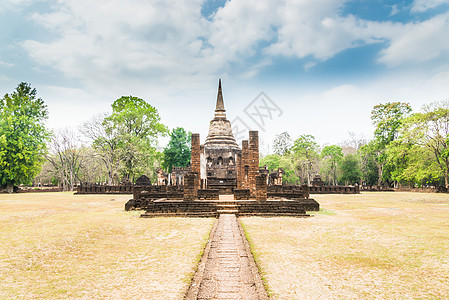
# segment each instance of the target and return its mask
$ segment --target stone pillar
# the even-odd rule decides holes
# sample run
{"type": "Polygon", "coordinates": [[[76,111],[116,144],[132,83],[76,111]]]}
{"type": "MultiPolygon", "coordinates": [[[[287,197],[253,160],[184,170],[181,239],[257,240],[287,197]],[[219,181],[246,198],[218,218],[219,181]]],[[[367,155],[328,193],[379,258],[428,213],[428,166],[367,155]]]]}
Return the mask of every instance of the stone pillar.
{"type": "Polygon", "coordinates": [[[304,198],[307,199],[309,198],[310,190],[308,185],[306,184],[305,184],[301,186],[301,190],[302,190],[304,194],[304,198]]]}
{"type": "Polygon", "coordinates": [[[194,172],[189,172],[188,174],[184,176],[184,195],[183,197],[184,201],[192,201],[197,199],[198,197],[198,174],[194,172]]]}
{"type": "Polygon", "coordinates": [[[198,185],[200,185],[200,176],[201,172],[200,157],[200,138],[199,134],[192,134],[191,137],[191,172],[193,172],[197,174],[198,185]]]}
{"type": "Polygon", "coordinates": [[[267,199],[267,178],[266,174],[259,174],[261,175],[257,175],[255,179],[256,187],[255,197],[257,201],[266,201],[267,199]]]}
{"type": "Polygon", "coordinates": [[[242,163],[242,154],[238,154],[237,157],[237,164],[236,168],[237,174],[236,178],[237,182],[237,189],[242,189],[243,183],[244,173],[243,175],[244,169],[242,163]]]}
{"type": "Polygon", "coordinates": [[[249,158],[248,160],[249,154],[249,147],[248,140],[243,140],[242,143],[242,189],[247,189],[249,188],[248,183],[249,170],[248,172],[249,164],[249,158]]]}
{"type": "Polygon", "coordinates": [[[248,160],[249,170],[248,183],[251,195],[251,197],[256,197],[256,176],[259,175],[259,144],[258,131],[249,131],[249,151],[248,160]]]}

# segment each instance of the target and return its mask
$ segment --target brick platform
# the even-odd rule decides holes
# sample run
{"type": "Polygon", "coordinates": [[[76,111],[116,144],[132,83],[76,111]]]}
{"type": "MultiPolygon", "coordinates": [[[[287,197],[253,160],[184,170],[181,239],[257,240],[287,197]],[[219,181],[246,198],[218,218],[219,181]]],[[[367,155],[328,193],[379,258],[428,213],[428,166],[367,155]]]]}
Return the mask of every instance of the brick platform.
{"type": "MultiPolygon", "coordinates": [[[[140,216],[145,217],[172,216],[191,217],[217,217],[221,214],[233,213],[238,216],[284,216],[305,217],[309,216],[306,211],[319,211],[319,203],[312,199],[303,199],[296,201],[292,200],[278,201],[266,201],[262,202],[253,200],[215,200],[211,201],[197,200],[192,201],[172,200],[164,200],[139,203],[141,209],[146,211],[140,216]]],[[[125,208],[126,210],[136,209],[136,203],[130,200],[125,208]]]]}

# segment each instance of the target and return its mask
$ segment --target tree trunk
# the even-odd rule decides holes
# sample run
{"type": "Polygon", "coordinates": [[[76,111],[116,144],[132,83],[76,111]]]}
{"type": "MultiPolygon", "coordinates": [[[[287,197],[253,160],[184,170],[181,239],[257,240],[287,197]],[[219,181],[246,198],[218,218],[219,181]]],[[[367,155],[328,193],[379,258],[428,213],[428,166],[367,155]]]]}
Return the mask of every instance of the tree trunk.
{"type": "Polygon", "coordinates": [[[445,181],[445,185],[448,190],[449,186],[448,173],[448,172],[445,172],[444,177],[445,181]]]}
{"type": "Polygon", "coordinates": [[[108,171],[108,177],[107,182],[108,180],[108,185],[113,185],[113,176],[111,171],[108,171]]]}
{"type": "Polygon", "coordinates": [[[6,187],[6,192],[10,194],[13,193],[14,193],[14,184],[7,184],[6,187]]]}
{"type": "Polygon", "coordinates": [[[378,164],[378,184],[376,184],[380,187],[381,186],[382,178],[383,170],[383,166],[380,164],[378,164]]]}

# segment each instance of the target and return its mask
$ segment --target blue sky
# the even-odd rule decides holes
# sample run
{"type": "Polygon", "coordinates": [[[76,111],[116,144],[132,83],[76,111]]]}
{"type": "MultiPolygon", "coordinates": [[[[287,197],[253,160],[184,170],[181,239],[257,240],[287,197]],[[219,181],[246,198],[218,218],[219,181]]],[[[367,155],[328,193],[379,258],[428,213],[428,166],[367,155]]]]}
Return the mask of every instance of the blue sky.
{"type": "Polygon", "coordinates": [[[449,98],[449,0],[420,0],[398,1],[368,0],[355,1],[333,0],[268,0],[264,1],[246,0],[171,1],[119,0],[90,1],[86,0],[3,0],[0,11],[0,94],[10,92],[22,81],[30,82],[47,104],[50,112],[48,127],[76,127],[97,114],[109,111],[113,101],[123,95],[133,95],[145,99],[159,110],[163,121],[171,128],[179,126],[201,134],[203,142],[207,134],[208,124],[213,115],[218,78],[222,78],[225,104],[229,119],[240,123],[240,128],[259,130],[267,153],[274,135],[287,130],[294,139],[301,134],[313,134],[320,144],[337,144],[349,138],[348,131],[370,139],[372,131],[370,112],[374,105],[390,101],[408,101],[417,112],[423,104],[449,98]],[[267,110],[267,103],[274,103],[276,110],[267,110]],[[268,99],[255,98],[263,92],[268,99]]]}

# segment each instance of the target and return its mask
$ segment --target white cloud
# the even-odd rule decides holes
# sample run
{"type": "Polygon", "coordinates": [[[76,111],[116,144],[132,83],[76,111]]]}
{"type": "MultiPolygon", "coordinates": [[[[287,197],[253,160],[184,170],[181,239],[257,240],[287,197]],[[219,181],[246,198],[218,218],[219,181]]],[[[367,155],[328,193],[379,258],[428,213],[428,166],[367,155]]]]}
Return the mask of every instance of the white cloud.
{"type": "Polygon", "coordinates": [[[209,42],[213,47],[215,51],[218,51],[221,56],[228,60],[238,60],[239,55],[243,58],[253,54],[257,44],[263,41],[269,41],[275,37],[275,32],[272,28],[276,23],[278,16],[277,12],[279,3],[275,1],[262,1],[252,0],[238,1],[228,1],[225,6],[217,11],[210,26],[209,42]]]}
{"type": "Polygon", "coordinates": [[[449,31],[449,13],[436,16],[429,20],[418,23],[409,23],[402,26],[397,25],[395,30],[389,32],[390,40],[390,46],[381,51],[379,61],[390,66],[396,66],[411,63],[419,63],[429,61],[436,58],[442,58],[443,63],[449,56],[449,39],[445,37],[449,31]]]}
{"type": "Polygon", "coordinates": [[[50,42],[27,40],[22,45],[34,60],[59,70],[69,77],[81,79],[88,85],[109,85],[114,86],[126,84],[133,80],[141,84],[151,78],[161,82],[165,79],[192,74],[205,70],[205,65],[209,65],[212,73],[217,68],[212,64],[203,58],[203,44],[201,37],[205,32],[205,20],[200,16],[201,0],[185,2],[169,1],[156,1],[150,2],[141,0],[127,1],[116,0],[106,1],[71,0],[59,3],[54,12],[42,15],[36,14],[32,16],[35,21],[53,30],[59,37],[50,42]]]}
{"type": "Polygon", "coordinates": [[[401,11],[399,10],[397,5],[391,5],[391,9],[390,16],[393,16],[399,13],[401,11]]]}
{"type": "Polygon", "coordinates": [[[0,13],[9,11],[11,10],[15,11],[19,10],[24,7],[26,7],[31,4],[36,3],[43,2],[47,0],[2,0],[0,7],[0,13]]]}
{"type": "Polygon", "coordinates": [[[11,67],[15,66],[14,65],[14,64],[3,61],[0,60],[0,66],[11,67]]]}
{"type": "MultiPolygon", "coordinates": [[[[347,0],[322,0],[319,4],[314,0],[269,0],[265,1],[247,0],[237,0],[227,1],[224,7],[218,9],[209,20],[201,16],[202,0],[185,1],[105,0],[100,1],[76,0],[54,2],[51,13],[33,15],[32,19],[58,36],[52,40],[28,40],[21,43],[35,62],[52,67],[70,78],[81,80],[84,85],[92,89],[108,87],[112,89],[124,87],[155,86],[171,86],[180,79],[184,86],[199,86],[204,81],[229,72],[235,72],[234,65],[240,66],[239,78],[251,78],[269,64],[273,55],[309,58],[305,68],[310,68],[346,49],[374,43],[390,43],[381,53],[378,61],[389,66],[399,66],[412,63],[422,63],[439,58],[446,58],[449,51],[449,41],[445,37],[449,27],[448,14],[440,14],[426,21],[407,24],[364,20],[354,15],[341,16],[340,9],[347,0]]],[[[416,1],[414,8],[425,2],[416,1]]]]}
{"type": "Polygon", "coordinates": [[[411,11],[414,12],[424,12],[430,9],[432,9],[437,7],[443,4],[445,4],[449,3],[449,1],[447,0],[415,0],[412,6],[411,11]]]}
{"type": "Polygon", "coordinates": [[[278,23],[278,37],[276,42],[268,47],[267,52],[271,54],[295,56],[302,58],[310,55],[319,60],[324,60],[329,58],[346,48],[355,46],[357,42],[363,38],[357,30],[358,27],[366,27],[368,24],[361,24],[354,16],[342,17],[338,16],[338,9],[345,2],[340,0],[327,0],[319,5],[314,1],[286,1],[279,7],[278,23]]]}

